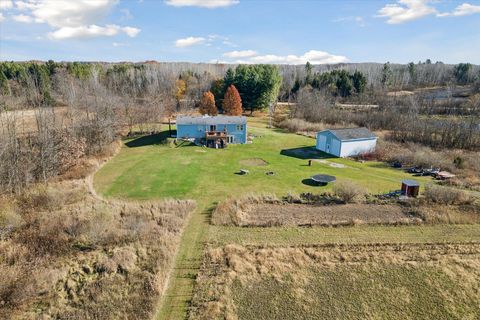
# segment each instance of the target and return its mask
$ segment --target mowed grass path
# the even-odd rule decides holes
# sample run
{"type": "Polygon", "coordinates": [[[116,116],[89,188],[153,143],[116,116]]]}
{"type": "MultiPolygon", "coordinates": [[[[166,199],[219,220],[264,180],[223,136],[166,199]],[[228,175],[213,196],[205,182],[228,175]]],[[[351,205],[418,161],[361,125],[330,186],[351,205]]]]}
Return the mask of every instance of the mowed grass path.
{"type": "MultiPolygon", "coordinates": [[[[264,121],[254,118],[249,120],[249,132],[256,136],[253,144],[239,145],[231,145],[225,150],[208,149],[194,146],[172,148],[161,143],[160,139],[151,138],[127,142],[137,147],[124,146],[120,152],[95,175],[94,186],[103,196],[134,199],[185,198],[197,200],[198,208],[189,221],[183,234],[171,280],[157,316],[158,319],[184,319],[193,293],[196,276],[200,267],[204,245],[208,241],[229,242],[247,235],[247,229],[232,233],[232,238],[228,239],[229,229],[220,230],[209,225],[209,213],[217,202],[229,196],[239,196],[250,193],[274,193],[281,196],[289,192],[313,192],[318,193],[331,189],[331,186],[323,187],[313,187],[301,182],[314,174],[319,173],[335,175],[338,181],[350,179],[365,187],[372,193],[385,192],[399,188],[401,180],[410,176],[403,172],[389,168],[383,164],[373,162],[361,163],[345,159],[326,159],[327,161],[342,164],[345,168],[336,168],[326,163],[314,163],[312,167],[307,167],[307,157],[321,158],[327,155],[312,150],[315,143],[314,139],[277,130],[267,129],[264,121]],[[267,166],[245,166],[240,160],[260,158],[267,162],[267,166]],[[243,176],[234,174],[241,168],[250,170],[250,174],[243,176]],[[289,149],[305,148],[292,154],[289,149]],[[266,171],[273,171],[276,175],[266,176],[266,171]]],[[[255,230],[255,239],[268,239],[270,231],[276,229],[280,238],[295,238],[295,243],[302,243],[302,228],[296,228],[283,231],[279,228],[273,229],[255,230]]],[[[311,229],[308,242],[323,239],[322,229],[311,229]]],[[[340,240],[341,235],[337,235],[335,243],[340,240]]],[[[375,232],[370,239],[375,242],[375,232]]],[[[420,178],[424,183],[428,178],[420,178]]]]}

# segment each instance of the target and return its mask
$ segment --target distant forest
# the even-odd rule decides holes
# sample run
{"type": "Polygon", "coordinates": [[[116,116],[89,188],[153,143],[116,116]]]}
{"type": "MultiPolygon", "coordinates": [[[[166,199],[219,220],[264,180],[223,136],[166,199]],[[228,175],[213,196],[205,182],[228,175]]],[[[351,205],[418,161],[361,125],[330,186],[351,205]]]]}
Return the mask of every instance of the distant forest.
{"type": "MultiPolygon", "coordinates": [[[[161,63],[154,62],[136,63],[107,63],[55,62],[50,60],[46,62],[0,62],[0,105],[6,110],[31,108],[43,105],[67,105],[84,102],[95,91],[102,90],[102,95],[122,99],[123,103],[139,103],[156,104],[160,103],[165,110],[177,111],[195,107],[205,91],[225,90],[223,81],[228,75],[228,70],[236,70],[239,65],[227,64],[161,63]]],[[[428,61],[405,64],[357,63],[326,65],[282,65],[276,66],[281,78],[277,100],[282,101],[294,101],[299,88],[307,86],[326,91],[335,96],[346,97],[383,91],[398,90],[410,90],[414,88],[438,86],[476,84],[480,83],[480,66],[467,63],[454,65],[428,61]]]]}

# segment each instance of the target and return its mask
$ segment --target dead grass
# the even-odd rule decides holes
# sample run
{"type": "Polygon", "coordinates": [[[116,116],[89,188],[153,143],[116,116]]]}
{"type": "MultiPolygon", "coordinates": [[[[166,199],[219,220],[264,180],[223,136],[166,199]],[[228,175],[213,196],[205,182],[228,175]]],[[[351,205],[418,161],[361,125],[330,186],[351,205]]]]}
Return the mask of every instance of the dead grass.
{"type": "MultiPolygon", "coordinates": [[[[466,196],[463,191],[454,190],[446,196],[441,196],[442,202],[430,200],[428,191],[426,198],[413,199],[405,202],[393,200],[380,202],[374,201],[342,204],[342,200],[328,193],[318,195],[310,194],[288,194],[282,200],[273,195],[249,196],[238,198],[230,198],[218,204],[212,213],[211,224],[219,226],[258,227],[299,226],[353,226],[366,224],[375,225],[401,225],[425,223],[432,224],[442,223],[455,224],[465,224],[480,223],[480,206],[472,202],[473,198],[466,196]],[[460,191],[460,196],[454,193],[460,191]]],[[[440,187],[444,192],[445,187],[440,187]]]]}
{"type": "Polygon", "coordinates": [[[436,185],[432,184],[428,184],[425,188],[424,194],[427,200],[434,203],[450,205],[458,204],[462,205],[467,204],[471,204],[476,200],[473,196],[469,194],[465,191],[454,188],[436,185]]]}
{"type": "Polygon", "coordinates": [[[326,319],[363,319],[367,318],[384,319],[475,319],[480,316],[480,284],[478,280],[480,273],[480,245],[476,244],[404,244],[400,245],[339,245],[300,247],[245,247],[237,245],[230,245],[220,248],[209,248],[206,252],[200,274],[197,279],[197,288],[190,311],[190,319],[303,319],[307,318],[326,319]]]}
{"type": "Polygon", "coordinates": [[[365,199],[365,195],[368,193],[366,189],[360,186],[354,182],[349,180],[344,180],[346,181],[341,181],[335,184],[333,190],[334,194],[341,199],[344,203],[350,203],[359,202],[365,199]]]}
{"type": "Polygon", "coordinates": [[[186,218],[195,207],[194,202],[173,200],[140,202],[130,202],[116,201],[107,203],[88,196],[84,181],[68,181],[46,187],[38,187],[15,199],[4,200],[0,212],[0,309],[0,319],[44,318],[69,319],[114,319],[125,318],[146,319],[151,317],[168,275],[186,218]]]}
{"type": "Polygon", "coordinates": [[[408,211],[398,205],[353,204],[321,205],[297,204],[258,204],[251,207],[240,224],[242,226],[306,226],[348,226],[364,224],[403,225],[423,222],[418,218],[411,216],[408,211]]]}
{"type": "Polygon", "coordinates": [[[249,166],[264,166],[268,165],[268,162],[260,158],[251,158],[249,159],[239,160],[240,165],[249,166]]]}

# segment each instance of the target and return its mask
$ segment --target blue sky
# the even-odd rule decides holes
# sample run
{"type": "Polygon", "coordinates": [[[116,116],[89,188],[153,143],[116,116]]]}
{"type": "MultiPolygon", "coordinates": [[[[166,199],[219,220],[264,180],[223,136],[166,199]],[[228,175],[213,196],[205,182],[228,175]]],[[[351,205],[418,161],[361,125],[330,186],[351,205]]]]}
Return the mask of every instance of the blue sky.
{"type": "Polygon", "coordinates": [[[307,60],[316,63],[355,62],[393,62],[404,63],[428,59],[450,63],[468,62],[480,64],[480,1],[403,0],[371,1],[207,0],[96,0],[92,1],[74,0],[0,0],[0,60],[51,59],[69,61],[143,61],[147,60],[203,62],[287,63],[302,64],[307,60]]]}

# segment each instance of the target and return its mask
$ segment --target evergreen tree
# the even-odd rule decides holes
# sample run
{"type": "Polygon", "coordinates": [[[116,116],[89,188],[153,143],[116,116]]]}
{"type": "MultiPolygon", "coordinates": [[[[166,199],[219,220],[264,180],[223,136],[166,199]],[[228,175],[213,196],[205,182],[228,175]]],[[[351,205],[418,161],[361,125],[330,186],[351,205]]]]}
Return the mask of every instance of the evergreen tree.
{"type": "Polygon", "coordinates": [[[354,87],[356,93],[358,94],[362,94],[365,90],[365,88],[367,84],[367,79],[365,75],[361,72],[356,70],[352,76],[353,87],[354,87]]]}
{"type": "Polygon", "coordinates": [[[381,83],[383,88],[386,89],[391,85],[392,71],[390,67],[390,63],[388,62],[383,65],[383,67],[381,77],[381,83]]]}
{"type": "Polygon", "coordinates": [[[307,85],[311,85],[313,80],[312,67],[312,66],[308,60],[305,66],[305,75],[306,73],[305,80],[305,84],[307,85]]]}
{"type": "Polygon", "coordinates": [[[199,108],[199,112],[204,115],[209,115],[214,116],[218,114],[218,111],[215,103],[214,95],[209,91],[204,93],[200,102],[199,108]]]}
{"type": "Polygon", "coordinates": [[[241,115],[243,110],[242,109],[242,103],[240,95],[238,91],[234,85],[233,84],[228,87],[228,88],[225,94],[222,107],[224,114],[228,115],[237,116],[241,115]]]}
{"type": "Polygon", "coordinates": [[[353,86],[352,81],[347,71],[343,70],[342,69],[339,73],[336,81],[337,93],[338,94],[343,97],[346,97],[351,95],[353,90],[353,86]]]}
{"type": "MultiPolygon", "coordinates": [[[[233,69],[229,68],[226,73],[224,79],[224,91],[232,84],[234,83],[235,79],[235,73],[233,69]]],[[[223,97],[223,94],[222,95],[223,97]]]]}
{"type": "Polygon", "coordinates": [[[5,76],[4,72],[0,70],[0,94],[4,95],[8,95],[10,94],[10,90],[7,77],[5,76]]]}
{"type": "Polygon", "coordinates": [[[230,68],[224,78],[225,85],[227,88],[233,83],[239,92],[244,108],[253,112],[254,110],[266,108],[277,99],[282,80],[282,78],[277,67],[272,65],[238,65],[234,72],[230,68]]]}
{"type": "Polygon", "coordinates": [[[301,84],[299,79],[297,78],[299,77],[297,77],[293,86],[291,90],[291,92],[295,94],[295,92],[296,94],[301,87],[301,84]]]}
{"type": "Polygon", "coordinates": [[[412,62],[410,62],[407,67],[408,67],[408,71],[410,76],[410,80],[412,84],[415,84],[416,82],[416,68],[414,63],[412,62]]]}
{"type": "Polygon", "coordinates": [[[470,82],[470,75],[472,67],[473,66],[469,63],[460,63],[454,67],[454,75],[456,79],[459,84],[466,84],[470,82]]]}
{"type": "Polygon", "coordinates": [[[210,91],[212,92],[215,98],[215,103],[218,107],[223,105],[223,100],[225,92],[225,84],[224,79],[218,79],[213,81],[210,91]]]}

